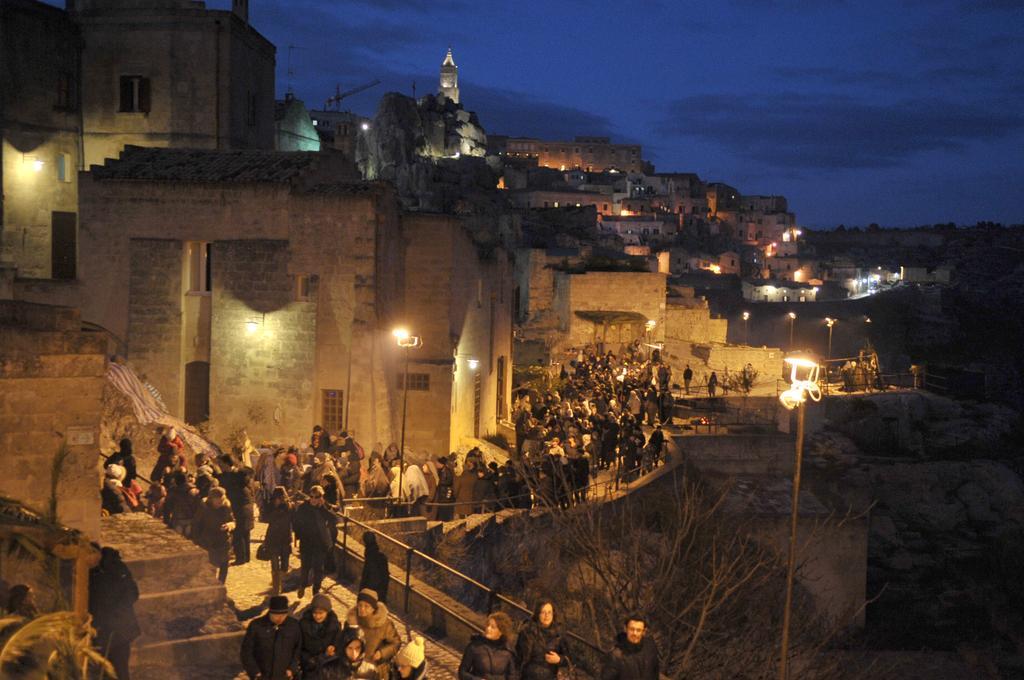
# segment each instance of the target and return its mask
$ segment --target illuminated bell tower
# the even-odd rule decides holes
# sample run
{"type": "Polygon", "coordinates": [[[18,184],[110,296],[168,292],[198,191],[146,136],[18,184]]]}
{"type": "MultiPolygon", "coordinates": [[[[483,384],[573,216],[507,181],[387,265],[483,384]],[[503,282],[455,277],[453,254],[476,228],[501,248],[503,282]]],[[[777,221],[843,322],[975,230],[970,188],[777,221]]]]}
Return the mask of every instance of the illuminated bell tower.
{"type": "Polygon", "coordinates": [[[450,46],[440,69],[440,74],[439,93],[451,99],[454,103],[458,104],[460,100],[459,96],[458,79],[458,68],[454,62],[450,46]]]}

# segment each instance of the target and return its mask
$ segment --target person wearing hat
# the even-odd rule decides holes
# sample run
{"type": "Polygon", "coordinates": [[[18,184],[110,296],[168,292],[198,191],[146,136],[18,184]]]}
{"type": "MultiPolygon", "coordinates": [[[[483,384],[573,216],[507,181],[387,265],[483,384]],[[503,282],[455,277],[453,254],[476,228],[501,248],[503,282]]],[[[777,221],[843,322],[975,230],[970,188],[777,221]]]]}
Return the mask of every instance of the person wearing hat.
{"type": "Polygon", "coordinates": [[[368,660],[379,667],[386,667],[398,650],[401,643],[401,639],[391,619],[386,605],[378,601],[377,593],[371,589],[363,588],[358,593],[356,606],[349,611],[346,620],[348,626],[357,626],[362,631],[365,641],[365,653],[368,660]]]}
{"type": "Polygon", "coordinates": [[[200,504],[192,523],[192,540],[207,551],[210,563],[218,569],[218,578],[221,583],[225,583],[228,569],[231,533],[235,527],[230,503],[223,488],[214,485],[209,491],[206,500],[200,504]]]}
{"type": "Polygon", "coordinates": [[[301,579],[298,595],[302,599],[308,586],[312,586],[313,594],[319,593],[324,575],[324,565],[333,547],[333,536],[336,529],[337,518],[325,505],[323,488],[317,484],[310,488],[307,500],[298,506],[294,514],[292,522],[294,533],[299,542],[299,550],[301,563],[300,572],[301,579]]]}
{"type": "Polygon", "coordinates": [[[338,662],[331,665],[333,676],[353,680],[378,680],[380,676],[376,665],[368,661],[365,654],[365,640],[360,628],[346,624],[339,637],[339,647],[341,651],[338,662]]]}
{"type": "Polygon", "coordinates": [[[290,615],[288,599],[284,596],[271,596],[269,604],[269,611],[263,616],[253,620],[248,626],[241,648],[241,661],[244,669],[251,680],[287,680],[300,677],[300,653],[302,645],[302,634],[299,622],[290,615]]]}
{"type": "Polygon", "coordinates": [[[106,467],[104,484],[101,490],[101,510],[107,512],[108,515],[120,514],[130,512],[124,494],[121,480],[125,475],[125,470],[122,466],[115,464],[106,467]]]}
{"type": "Polygon", "coordinates": [[[321,680],[326,674],[325,668],[329,662],[337,657],[337,644],[340,633],[340,624],[336,615],[333,611],[331,600],[322,592],[313,597],[311,605],[304,611],[299,621],[302,638],[300,660],[304,680],[321,680]]]}
{"type": "Polygon", "coordinates": [[[389,680],[425,680],[426,674],[425,642],[422,636],[414,635],[410,641],[397,653],[391,664],[389,680]]]}

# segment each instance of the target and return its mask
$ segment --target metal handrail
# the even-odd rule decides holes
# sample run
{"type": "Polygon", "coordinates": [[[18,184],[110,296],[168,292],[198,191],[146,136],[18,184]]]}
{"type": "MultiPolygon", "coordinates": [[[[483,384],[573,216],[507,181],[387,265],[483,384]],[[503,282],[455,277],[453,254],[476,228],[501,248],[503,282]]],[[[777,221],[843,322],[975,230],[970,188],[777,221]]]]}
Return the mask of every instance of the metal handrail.
{"type": "MultiPolygon", "coordinates": [[[[422,591],[416,591],[411,582],[412,557],[418,557],[475,587],[488,595],[488,607],[491,611],[495,603],[500,602],[527,616],[532,616],[533,612],[522,604],[431,556],[424,553],[400,540],[380,531],[368,524],[344,514],[343,518],[342,535],[336,543],[337,547],[341,548],[344,560],[351,551],[348,546],[349,522],[366,531],[370,531],[387,540],[405,552],[406,558],[404,593],[404,611],[409,612],[409,594],[414,591],[429,602],[478,632],[484,631],[479,624],[472,622],[422,591]]],[[[572,632],[567,632],[568,637],[605,656],[608,652],[596,644],[572,632]]]]}

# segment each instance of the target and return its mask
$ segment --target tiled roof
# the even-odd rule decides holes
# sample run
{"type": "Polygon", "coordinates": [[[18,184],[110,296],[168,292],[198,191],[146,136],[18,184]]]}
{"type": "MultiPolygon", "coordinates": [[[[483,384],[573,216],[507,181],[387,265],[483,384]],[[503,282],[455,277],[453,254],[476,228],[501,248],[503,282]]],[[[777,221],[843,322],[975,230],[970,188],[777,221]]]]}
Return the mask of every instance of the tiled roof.
{"type": "Polygon", "coordinates": [[[108,159],[103,166],[92,166],[91,173],[95,179],[105,180],[183,181],[192,182],[255,182],[286,183],[310,168],[317,162],[318,152],[280,152],[263,150],[226,151],[191,149],[149,148],[126,146],[119,159],[108,159]]]}

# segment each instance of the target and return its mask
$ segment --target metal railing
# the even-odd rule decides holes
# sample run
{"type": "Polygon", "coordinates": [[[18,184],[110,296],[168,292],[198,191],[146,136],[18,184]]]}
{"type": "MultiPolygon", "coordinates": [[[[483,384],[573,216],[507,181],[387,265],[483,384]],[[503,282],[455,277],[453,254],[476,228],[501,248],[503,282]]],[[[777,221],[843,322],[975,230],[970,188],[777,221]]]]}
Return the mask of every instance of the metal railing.
{"type": "MultiPolygon", "coordinates": [[[[344,573],[345,565],[350,554],[358,560],[359,555],[349,548],[348,541],[351,526],[375,533],[379,539],[384,539],[404,553],[405,561],[403,592],[403,611],[408,614],[410,596],[414,593],[445,613],[481,635],[485,631],[480,624],[459,613],[421,588],[417,590],[412,580],[412,573],[415,559],[432,566],[457,579],[485,595],[487,604],[485,615],[494,611],[498,602],[528,618],[533,616],[533,612],[523,604],[441,561],[387,534],[368,524],[345,515],[341,519],[341,533],[335,545],[341,549],[342,563],[339,572],[344,573]]],[[[598,645],[575,633],[567,631],[566,636],[602,657],[606,656],[608,652],[598,645]]],[[[473,607],[462,602],[463,605],[472,610],[473,607]]],[[[461,602],[457,597],[451,596],[453,600],[461,602]]]]}

